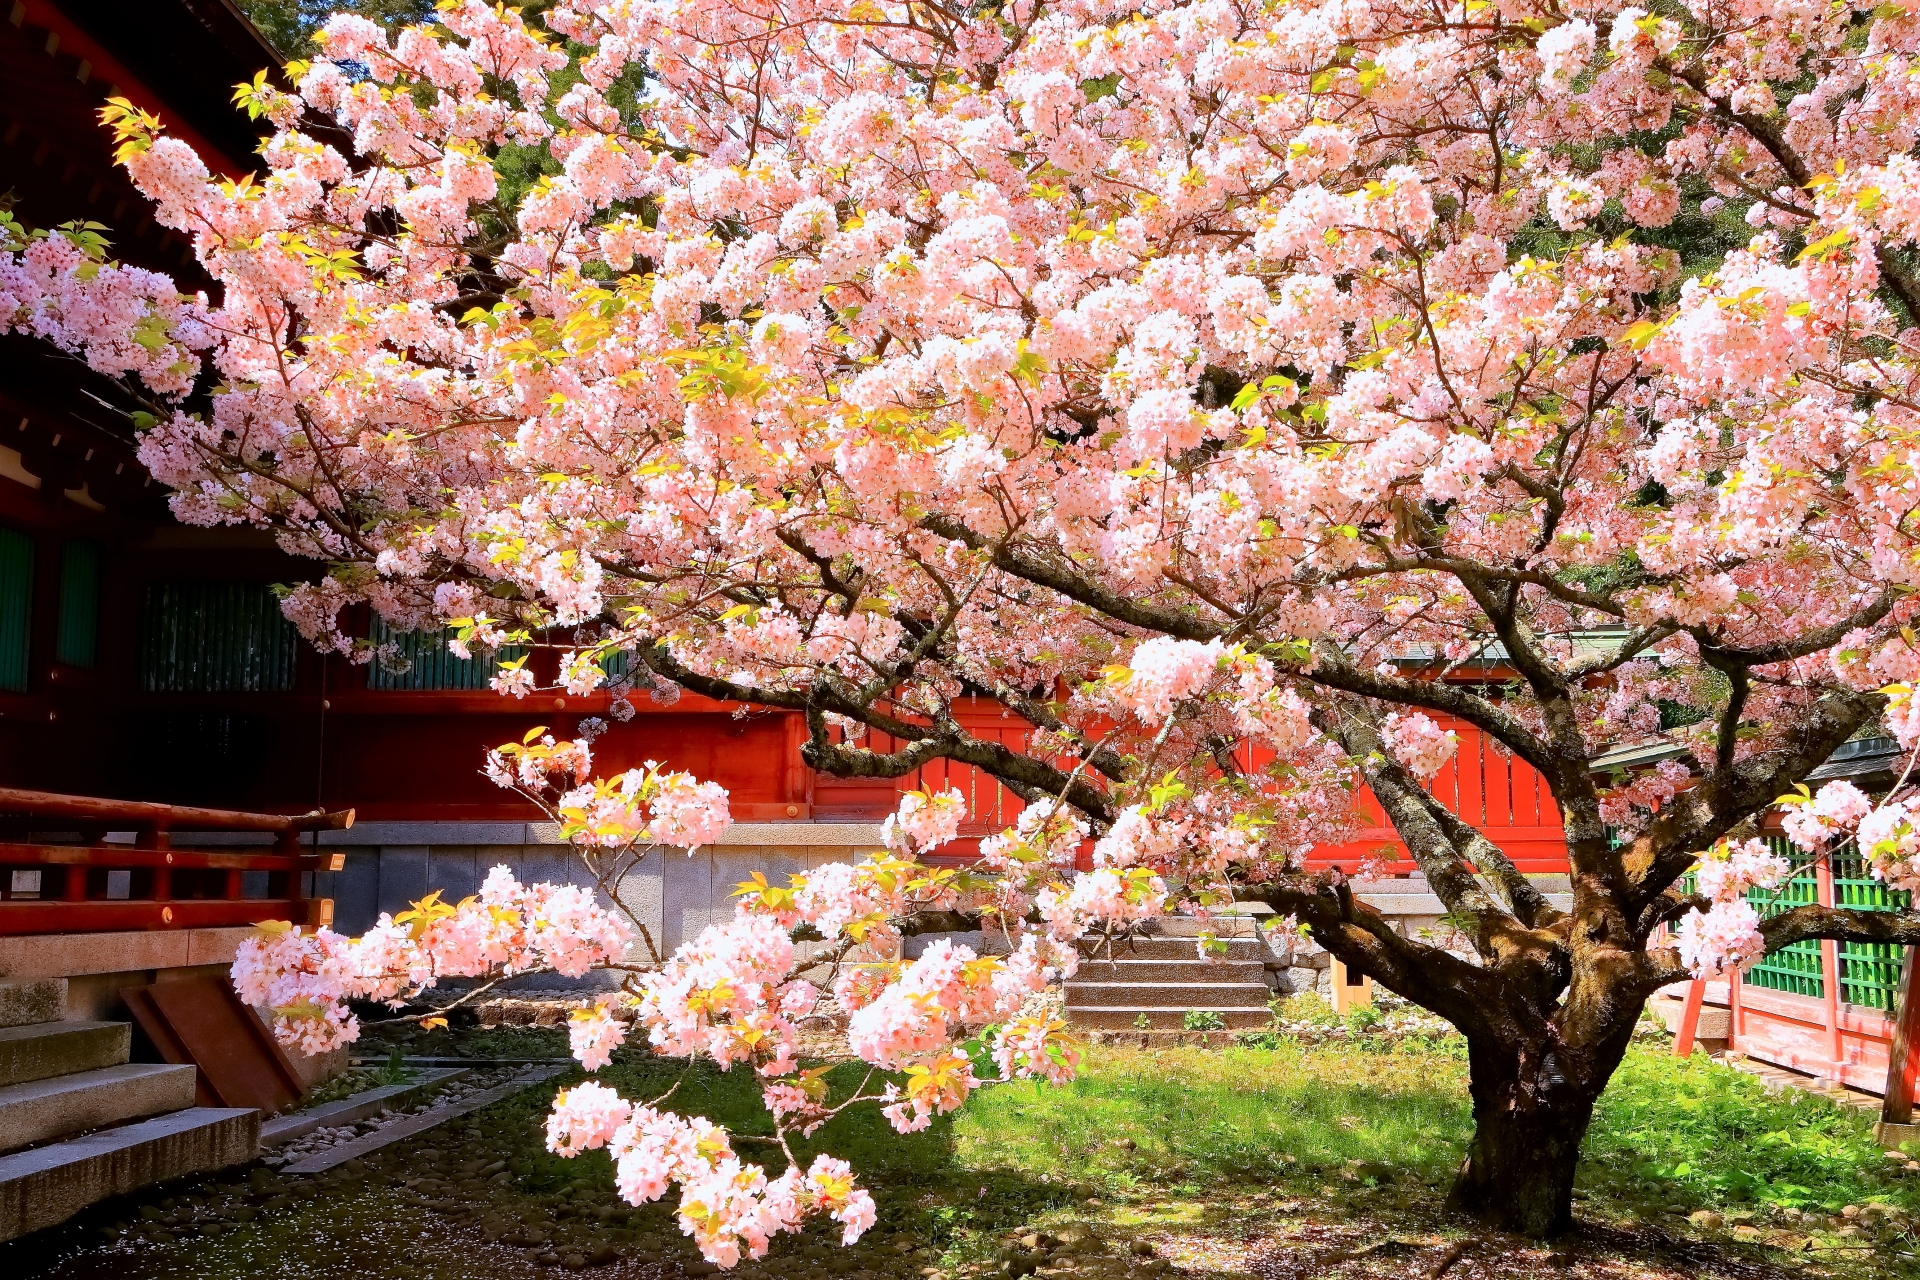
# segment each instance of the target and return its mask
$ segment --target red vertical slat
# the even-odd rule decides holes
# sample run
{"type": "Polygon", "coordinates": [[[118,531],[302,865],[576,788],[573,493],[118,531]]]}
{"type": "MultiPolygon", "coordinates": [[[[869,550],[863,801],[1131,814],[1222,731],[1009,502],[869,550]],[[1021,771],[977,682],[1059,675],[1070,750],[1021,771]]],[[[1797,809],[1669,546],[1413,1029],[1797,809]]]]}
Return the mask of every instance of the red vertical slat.
{"type": "Polygon", "coordinates": [[[1454,811],[1467,821],[1484,828],[1490,821],[1487,800],[1485,761],[1486,737],[1476,728],[1461,722],[1455,731],[1460,735],[1460,745],[1456,752],[1458,767],[1459,806],[1454,811]]]}

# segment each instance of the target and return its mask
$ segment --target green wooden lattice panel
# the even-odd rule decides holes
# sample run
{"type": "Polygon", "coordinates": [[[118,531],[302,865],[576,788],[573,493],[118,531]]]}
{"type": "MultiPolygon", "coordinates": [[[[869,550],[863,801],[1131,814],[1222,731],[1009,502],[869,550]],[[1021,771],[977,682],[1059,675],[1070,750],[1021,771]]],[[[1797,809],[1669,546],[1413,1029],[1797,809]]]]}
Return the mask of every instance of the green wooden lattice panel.
{"type": "Polygon", "coordinates": [[[447,642],[455,633],[450,629],[437,632],[399,632],[375,615],[371,637],[377,650],[389,644],[395,646],[392,658],[385,661],[377,656],[368,669],[368,687],[375,690],[394,691],[480,690],[488,689],[498,661],[513,661],[525,652],[521,647],[505,647],[495,655],[461,659],[448,649],[447,642]]]}
{"type": "Polygon", "coordinates": [[[62,547],[60,571],[60,592],[56,658],[62,664],[85,668],[93,668],[96,660],[100,590],[100,549],[97,543],[85,540],[71,540],[62,547]]]}
{"type": "MultiPolygon", "coordinates": [[[[1893,1012],[1905,948],[1894,943],[1839,943],[1841,999],[1847,1003],[1893,1012]]],[[[1834,905],[1867,910],[1906,910],[1911,904],[1911,894],[1894,891],[1872,876],[1855,850],[1834,858],[1834,905]]]]}
{"type": "MultiPolygon", "coordinates": [[[[1747,968],[1744,981],[1747,985],[1812,997],[1825,996],[1825,986],[1820,944],[1816,941],[1802,941],[1774,952],[1747,968]]],[[[1781,837],[1768,837],[1768,844],[1799,870],[1779,891],[1748,890],[1748,900],[1764,920],[1796,906],[1817,903],[1818,897],[1817,884],[1809,855],[1799,852],[1781,837]]]]}
{"type": "Polygon", "coordinates": [[[141,635],[140,664],[141,687],[148,692],[274,692],[292,689],[298,637],[265,585],[209,582],[156,583],[148,588],[141,635]]]}
{"type": "Polygon", "coordinates": [[[23,692],[28,688],[28,672],[34,545],[29,537],[14,530],[0,529],[0,690],[23,692]]]}

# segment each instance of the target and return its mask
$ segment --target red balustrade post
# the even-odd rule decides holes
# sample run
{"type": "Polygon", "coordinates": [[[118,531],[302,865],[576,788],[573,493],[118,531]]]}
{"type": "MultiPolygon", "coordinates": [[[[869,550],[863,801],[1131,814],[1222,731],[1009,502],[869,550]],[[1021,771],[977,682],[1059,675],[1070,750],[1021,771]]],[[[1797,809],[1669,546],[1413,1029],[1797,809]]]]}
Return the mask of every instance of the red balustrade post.
{"type": "MultiPolygon", "coordinates": [[[[1833,1078],[1837,1082],[1841,1080],[1844,1063],[1844,1048],[1839,1012],[1841,988],[1841,973],[1837,942],[1828,939],[1821,941],[1820,947],[1823,976],[1825,1027],[1833,1078]]],[[[1817,902],[1822,906],[1832,907],[1836,904],[1831,861],[1823,857],[1815,862],[1817,902]]]]}
{"type": "Polygon", "coordinates": [[[1680,1023],[1675,1035],[1672,1051],[1675,1057],[1684,1059],[1690,1057],[1694,1047],[1699,1023],[1703,1008],[1706,983],[1705,978],[1696,978],[1689,985],[1682,1009],[1680,1023]]]}

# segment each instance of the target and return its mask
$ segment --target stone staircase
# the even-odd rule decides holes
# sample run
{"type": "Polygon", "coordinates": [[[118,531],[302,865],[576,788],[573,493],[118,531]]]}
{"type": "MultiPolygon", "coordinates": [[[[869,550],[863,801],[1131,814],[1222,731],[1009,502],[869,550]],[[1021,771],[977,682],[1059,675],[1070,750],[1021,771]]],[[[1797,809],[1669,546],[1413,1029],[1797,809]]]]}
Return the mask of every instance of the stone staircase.
{"type": "Polygon", "coordinates": [[[65,979],[0,983],[0,1242],[60,1223],[91,1203],[162,1181],[251,1160],[257,1151],[261,1116],[256,1110],[195,1107],[196,1069],[191,1065],[130,1063],[131,1027],[127,1023],[65,1020],[67,993],[65,979]]]}
{"type": "Polygon", "coordinates": [[[1228,947],[1224,958],[1199,960],[1196,937],[1200,925],[1194,920],[1169,919],[1151,923],[1141,936],[1121,941],[1090,943],[1082,947],[1086,956],[1074,977],[1065,984],[1065,1013],[1070,1024],[1089,1031],[1146,1033],[1155,1036],[1196,1030],[1186,1026],[1188,1012],[1216,1015],[1219,1025],[1229,1031],[1266,1026],[1272,1019],[1268,1005],[1274,994],[1266,980],[1266,948],[1250,921],[1215,921],[1212,927],[1228,947]]]}

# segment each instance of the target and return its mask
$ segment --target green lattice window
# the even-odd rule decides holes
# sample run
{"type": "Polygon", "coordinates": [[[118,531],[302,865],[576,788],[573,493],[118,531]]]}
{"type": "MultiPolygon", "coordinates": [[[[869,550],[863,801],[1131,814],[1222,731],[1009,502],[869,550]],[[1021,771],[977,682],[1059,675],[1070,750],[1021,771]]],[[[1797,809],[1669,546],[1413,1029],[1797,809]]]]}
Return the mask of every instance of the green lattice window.
{"type": "Polygon", "coordinates": [[[376,690],[401,691],[452,690],[487,690],[498,661],[517,659],[525,651],[518,647],[505,647],[496,654],[464,659],[449,650],[446,643],[454,634],[450,629],[436,632],[405,632],[396,630],[375,615],[371,637],[377,650],[387,650],[375,658],[368,668],[368,688],[376,690]]]}
{"type": "Polygon", "coordinates": [[[28,685],[28,674],[34,546],[31,538],[14,530],[0,529],[0,690],[24,692],[28,685]]]}
{"type": "MultiPolygon", "coordinates": [[[[1840,965],[1841,998],[1844,1002],[1891,1012],[1896,998],[1904,948],[1896,944],[1874,943],[1840,943],[1837,951],[1840,965]]],[[[1856,851],[1850,851],[1834,859],[1834,894],[1836,906],[1872,910],[1905,910],[1911,905],[1911,894],[1891,890],[1882,882],[1873,878],[1856,851]]]]}
{"type": "Polygon", "coordinates": [[[298,638],[268,587],[254,584],[203,582],[155,583],[147,591],[140,641],[141,688],[149,692],[272,692],[292,689],[298,638]]]}
{"type": "Polygon", "coordinates": [[[60,589],[56,658],[62,664],[85,668],[94,667],[97,647],[101,556],[99,544],[86,540],[71,540],[61,550],[60,589]]]}
{"type": "MultiPolygon", "coordinates": [[[[1749,967],[1744,977],[1747,985],[1812,997],[1822,997],[1825,992],[1821,950],[1819,941],[1802,941],[1774,952],[1749,967]]],[[[1794,877],[1778,891],[1749,890],[1748,898],[1763,920],[1797,906],[1816,903],[1818,899],[1817,883],[1810,856],[1795,849],[1783,837],[1767,837],[1768,844],[1797,868],[1794,877]]]]}

